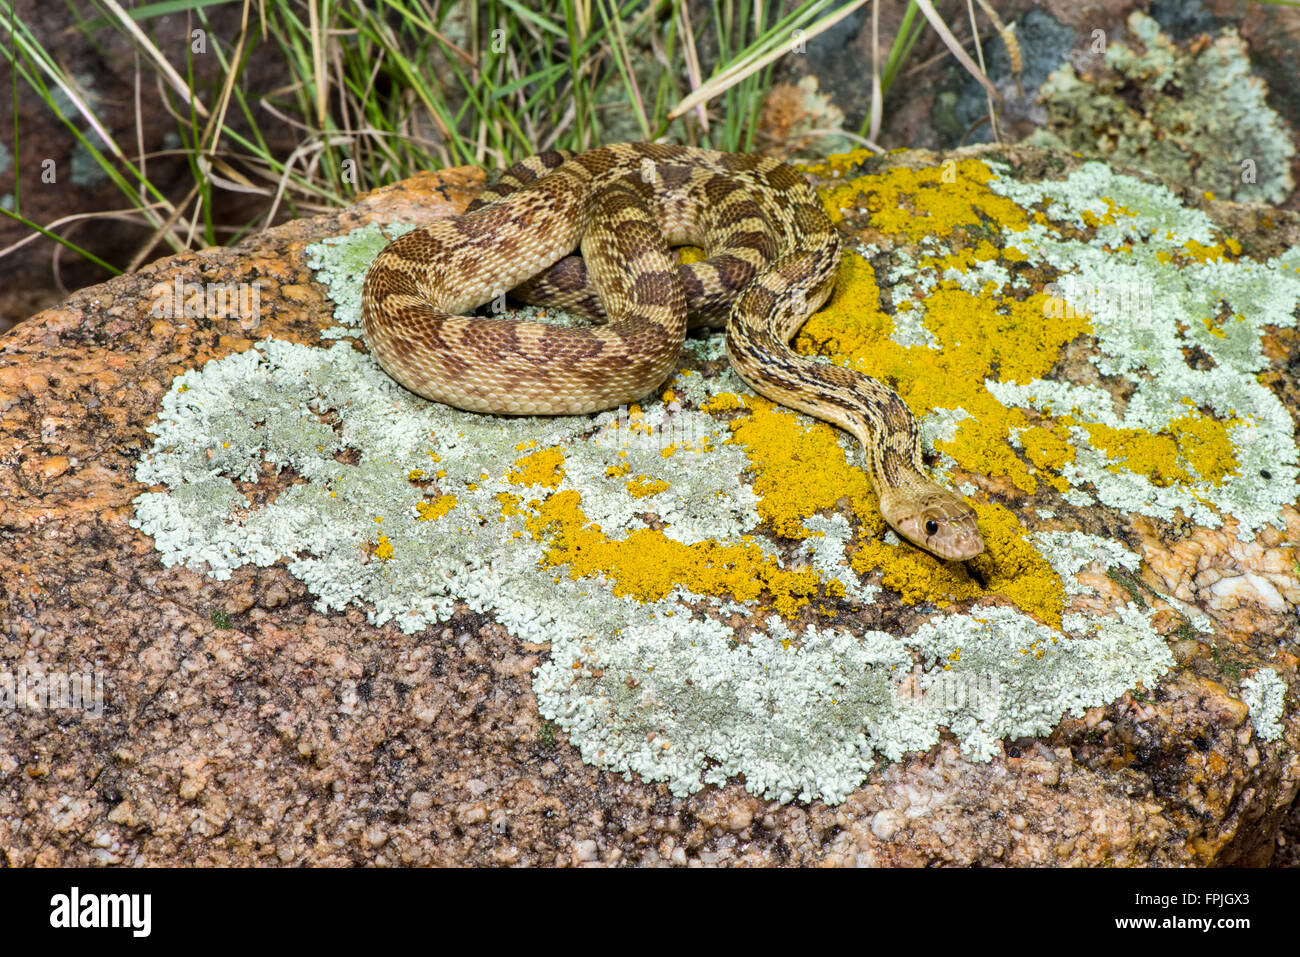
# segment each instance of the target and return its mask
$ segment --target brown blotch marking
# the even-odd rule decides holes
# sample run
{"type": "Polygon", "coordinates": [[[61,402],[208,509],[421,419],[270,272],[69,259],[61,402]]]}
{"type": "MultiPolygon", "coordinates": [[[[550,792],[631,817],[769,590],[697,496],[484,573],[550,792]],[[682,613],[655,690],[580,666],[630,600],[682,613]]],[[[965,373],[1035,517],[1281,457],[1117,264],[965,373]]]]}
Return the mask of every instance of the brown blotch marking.
{"type": "MultiPolygon", "coordinates": [[[[499,217],[490,215],[466,215],[450,220],[457,232],[462,236],[473,241],[492,237],[499,228],[499,217]]],[[[484,212],[494,210],[494,206],[486,206],[484,212]]]]}
{"type": "Polygon", "coordinates": [[[719,281],[730,290],[737,290],[743,288],[751,281],[756,271],[755,267],[750,263],[733,255],[727,254],[708,260],[716,271],[719,281]]]}
{"type": "Polygon", "coordinates": [[[706,179],[701,185],[701,192],[704,198],[708,203],[719,206],[735,193],[743,188],[739,183],[720,174],[714,174],[706,179]]]}
{"type": "Polygon", "coordinates": [[[521,163],[507,171],[502,178],[510,177],[521,187],[536,181],[544,171],[539,171],[534,169],[532,163],[521,163]]]}
{"type": "Polygon", "coordinates": [[[682,297],[677,295],[679,288],[675,273],[671,272],[654,271],[638,274],[632,284],[632,290],[636,301],[643,304],[667,307],[682,304],[682,297]]]}
{"type": "Polygon", "coordinates": [[[665,189],[672,192],[680,192],[691,180],[693,172],[689,167],[673,164],[667,164],[660,168],[660,178],[665,189]]]}
{"type": "Polygon", "coordinates": [[[640,378],[646,370],[654,366],[657,355],[661,355],[667,338],[664,327],[648,319],[637,317],[614,325],[609,328],[620,342],[623,349],[628,355],[627,361],[611,372],[617,375],[629,375],[634,378],[640,378]]]}
{"type": "Polygon", "coordinates": [[[718,162],[723,169],[735,172],[746,172],[754,170],[762,161],[760,157],[744,154],[724,153],[719,157],[718,162]]]}
{"type": "Polygon", "coordinates": [[[413,306],[404,306],[394,312],[394,333],[383,337],[389,352],[399,359],[417,359],[427,353],[438,354],[448,352],[447,344],[441,336],[442,322],[426,308],[413,306]]]}
{"type": "Polygon", "coordinates": [[[688,302],[704,299],[707,294],[704,284],[697,272],[688,265],[680,265],[677,269],[678,277],[684,288],[688,302]]]}
{"type": "Polygon", "coordinates": [[[801,232],[807,235],[820,235],[826,233],[828,229],[825,214],[818,209],[805,204],[799,204],[793,208],[793,215],[795,226],[801,232]]]}
{"type": "Polygon", "coordinates": [[[512,320],[482,320],[464,323],[460,333],[459,340],[464,351],[471,351],[489,361],[499,361],[506,356],[518,352],[519,346],[518,323],[512,320]]]}
{"type": "Polygon", "coordinates": [[[638,172],[620,177],[617,182],[619,186],[625,188],[640,198],[639,206],[649,209],[657,200],[662,192],[657,183],[652,179],[648,181],[638,172]]]}
{"type": "Polygon", "coordinates": [[[596,293],[592,293],[573,302],[573,307],[576,311],[589,316],[603,317],[605,315],[603,304],[596,293]]]}
{"type": "MultiPolygon", "coordinates": [[[[436,259],[445,253],[444,244],[432,236],[429,229],[423,228],[410,231],[385,248],[385,252],[402,260],[412,260],[416,261],[436,259]]],[[[389,266],[391,261],[386,257],[385,266],[389,266]]]]}
{"type": "Polygon", "coordinates": [[[536,155],[536,158],[546,169],[551,170],[563,164],[572,154],[563,151],[555,150],[550,150],[536,155]]]}
{"type": "Polygon", "coordinates": [[[585,288],[588,282],[588,272],[584,262],[579,256],[568,256],[556,263],[545,275],[545,279],[557,290],[561,292],[578,292],[585,288]]]}
{"type": "Polygon", "coordinates": [[[755,250],[766,260],[770,261],[776,257],[777,251],[775,241],[769,232],[761,230],[748,230],[731,235],[727,241],[726,246],[730,248],[738,247],[755,250]]]}
{"type": "Polygon", "coordinates": [[[514,258],[519,252],[523,241],[523,237],[507,235],[501,237],[495,242],[494,247],[503,258],[514,258]]]}
{"type": "Polygon", "coordinates": [[[748,224],[752,230],[768,233],[767,222],[758,204],[749,200],[733,200],[712,211],[712,221],[716,228],[729,232],[748,224]]]}
{"type": "Polygon", "coordinates": [[[381,261],[372,266],[366,277],[365,286],[373,300],[380,300],[389,295],[399,293],[416,294],[416,283],[408,274],[389,265],[389,261],[381,261]]]}
{"type": "Polygon", "coordinates": [[[579,327],[549,329],[542,334],[537,344],[537,354],[533,359],[545,364],[556,362],[572,365],[577,360],[589,359],[599,355],[604,349],[604,341],[590,331],[579,327]]]}
{"type": "Polygon", "coordinates": [[[600,211],[606,219],[614,218],[628,210],[646,210],[646,204],[640,189],[645,188],[647,184],[641,184],[639,177],[622,178],[611,185],[600,197],[599,202],[600,211]]]}
{"type": "Polygon", "coordinates": [[[443,370],[449,380],[460,380],[465,378],[465,373],[470,369],[470,365],[463,357],[456,353],[445,349],[441,349],[434,353],[436,360],[443,370]]]}
{"type": "Polygon", "coordinates": [[[775,309],[777,297],[770,291],[758,284],[751,284],[744,293],[745,308],[752,314],[765,317],[771,314],[775,309]]]}
{"type": "Polygon", "coordinates": [[[618,228],[611,233],[618,259],[624,262],[634,261],[647,250],[663,247],[662,237],[651,223],[643,221],[632,221],[619,224],[618,228]]]}
{"type": "Polygon", "coordinates": [[[781,192],[787,192],[802,186],[806,186],[806,182],[797,171],[785,164],[779,164],[767,173],[767,179],[771,186],[781,192]]]}

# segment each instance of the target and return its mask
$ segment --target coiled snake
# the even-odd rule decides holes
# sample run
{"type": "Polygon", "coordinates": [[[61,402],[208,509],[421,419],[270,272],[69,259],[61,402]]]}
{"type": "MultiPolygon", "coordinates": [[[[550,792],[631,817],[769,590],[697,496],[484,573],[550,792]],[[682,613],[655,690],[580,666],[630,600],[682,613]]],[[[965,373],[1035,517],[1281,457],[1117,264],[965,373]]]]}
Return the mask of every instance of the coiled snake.
{"type": "Polygon", "coordinates": [[[369,347],[389,376],[423,397],[471,411],[504,414],[577,414],[607,409],[642,398],[673,373],[688,326],[724,327],[729,359],[746,384],[770,399],[838,425],[860,440],[885,520],[904,538],[946,560],[968,560],[984,548],[971,506],[924,475],[916,420],[896,392],[865,374],[798,356],[787,345],[800,326],[830,295],[840,255],[839,236],[807,183],[791,168],[769,158],[658,144],[619,144],[574,155],[554,150],[518,163],[469,206],[466,213],[417,228],[389,244],[371,264],[362,289],[362,316],[369,347]],[[597,325],[573,327],[462,315],[510,291],[527,302],[561,307],[591,318],[597,325]],[[669,247],[688,244],[704,247],[706,261],[680,266],[669,247]]]}

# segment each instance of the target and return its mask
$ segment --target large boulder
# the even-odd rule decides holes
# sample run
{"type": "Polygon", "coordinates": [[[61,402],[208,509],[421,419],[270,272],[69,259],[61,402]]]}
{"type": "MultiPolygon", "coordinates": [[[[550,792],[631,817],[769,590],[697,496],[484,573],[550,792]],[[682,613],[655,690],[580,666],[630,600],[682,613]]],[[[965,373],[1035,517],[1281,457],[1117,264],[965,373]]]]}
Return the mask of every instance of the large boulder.
{"type": "Polygon", "coordinates": [[[483,181],[475,170],[425,176],[373,194],[345,212],[289,223],[231,248],[177,256],[74,296],[0,338],[0,615],[7,630],[0,663],[0,844],[8,864],[507,863],[1231,864],[1268,862],[1300,781],[1296,708],[1297,382],[1300,224],[1293,214],[1230,204],[1062,153],[982,148],[957,153],[838,157],[814,170],[849,249],[834,300],[802,329],[796,346],[889,380],[919,415],[933,469],[975,503],[988,550],[966,566],[949,566],[898,541],[880,520],[858,448],[841,433],[753,396],[728,368],[718,335],[689,341],[678,375],[638,406],[592,417],[510,419],[461,413],[405,394],[369,358],[357,327],[360,277],[389,234],[462,208],[483,181]]]}

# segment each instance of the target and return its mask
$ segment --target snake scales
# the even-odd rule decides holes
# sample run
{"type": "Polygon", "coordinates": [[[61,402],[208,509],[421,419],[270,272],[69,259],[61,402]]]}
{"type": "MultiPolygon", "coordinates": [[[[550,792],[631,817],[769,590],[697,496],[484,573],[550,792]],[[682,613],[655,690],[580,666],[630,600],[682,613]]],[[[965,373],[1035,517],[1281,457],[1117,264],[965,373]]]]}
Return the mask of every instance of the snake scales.
{"type": "Polygon", "coordinates": [[[964,561],[984,548],[971,506],[924,475],[916,422],[897,392],[864,374],[797,356],[787,345],[800,326],[830,295],[840,255],[839,236],[805,181],[790,167],[763,157],[657,144],[619,144],[579,153],[547,152],[513,165],[462,214],[415,229],[386,246],[369,268],[362,292],[363,325],[370,348],[389,376],[426,398],[472,411],[503,414],[576,414],[606,409],[644,397],[673,373],[688,326],[726,327],[727,355],[740,376],[758,393],[839,426],[860,440],[885,520],[904,538],[944,559],[964,561]],[[576,327],[462,315],[511,291],[524,301],[561,307],[586,316],[598,324],[576,327]],[[704,247],[706,261],[680,266],[669,247],[687,244],[704,247]]]}

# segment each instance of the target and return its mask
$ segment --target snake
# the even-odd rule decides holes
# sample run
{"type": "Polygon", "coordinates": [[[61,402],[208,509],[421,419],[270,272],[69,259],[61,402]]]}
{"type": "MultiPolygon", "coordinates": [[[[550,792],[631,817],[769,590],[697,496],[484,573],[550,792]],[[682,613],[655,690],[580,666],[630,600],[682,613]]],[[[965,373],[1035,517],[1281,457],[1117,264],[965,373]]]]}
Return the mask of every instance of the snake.
{"type": "Polygon", "coordinates": [[[917,420],[895,389],[864,373],[796,353],[789,344],[801,326],[832,294],[841,254],[840,236],[808,182],[793,168],[771,157],[657,143],[622,143],[583,151],[547,150],[510,166],[459,215],[438,219],[403,234],[384,247],[368,267],[361,294],[362,327],[370,351],[390,378],[426,399],[474,412],[502,415],[573,415],[611,409],[646,397],[673,374],[689,328],[724,329],[727,358],[742,380],[759,395],[845,429],[859,441],[883,519],[903,539],[945,561],[965,561],[981,553],[983,544],[972,505],[925,474],[917,420]],[[470,313],[488,303],[499,314],[507,292],[522,302],[566,310],[590,322],[575,326],[470,313]],[[702,247],[702,261],[680,263],[674,247],[702,247]]]}

